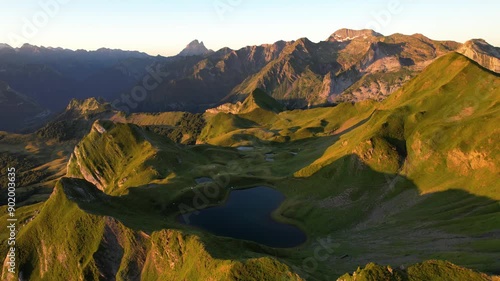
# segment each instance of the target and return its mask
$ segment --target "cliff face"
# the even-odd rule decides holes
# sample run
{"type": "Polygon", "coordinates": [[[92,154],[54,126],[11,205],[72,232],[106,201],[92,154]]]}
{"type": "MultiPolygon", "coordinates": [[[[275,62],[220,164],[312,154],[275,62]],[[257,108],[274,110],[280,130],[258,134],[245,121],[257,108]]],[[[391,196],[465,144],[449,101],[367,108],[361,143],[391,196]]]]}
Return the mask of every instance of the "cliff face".
{"type": "MultiPolygon", "coordinates": [[[[68,164],[68,177],[84,179],[93,184],[102,191],[108,194],[121,194],[126,193],[128,187],[136,186],[140,186],[163,175],[162,171],[154,163],[161,157],[159,149],[152,143],[141,129],[135,125],[125,124],[116,124],[109,121],[96,121],[92,126],[91,130],[75,148],[68,164]]],[[[167,168],[172,163],[171,159],[165,159],[165,167],[167,168]]]]}
{"type": "Polygon", "coordinates": [[[495,47],[489,44],[485,40],[479,39],[474,39],[468,41],[461,46],[458,52],[464,55],[477,62],[484,67],[496,73],[500,73],[500,48],[495,47]]]}
{"type": "MultiPolygon", "coordinates": [[[[485,42],[475,42],[468,47],[457,42],[432,40],[421,34],[406,35],[396,34],[385,36],[372,30],[362,30],[340,29],[324,40],[316,43],[304,38],[289,42],[279,41],[275,43],[257,46],[248,46],[235,51],[227,48],[202,56],[185,57],[181,60],[174,60],[165,64],[164,68],[170,70],[169,82],[162,84],[148,95],[147,100],[140,105],[139,111],[183,111],[201,112],[222,104],[242,102],[248,95],[257,89],[262,89],[275,99],[290,108],[303,108],[341,102],[356,102],[366,100],[383,100],[424,69],[437,58],[461,48],[462,52],[482,65],[494,71],[498,71],[498,48],[491,47],[485,42]]],[[[226,104],[224,110],[228,112],[234,111],[226,104]]]]}
{"type": "Polygon", "coordinates": [[[421,71],[438,57],[458,48],[460,44],[455,42],[441,41],[434,41],[420,34],[410,35],[395,34],[388,36],[384,36],[371,30],[356,30],[342,29],[332,34],[326,41],[315,43],[305,38],[300,39],[285,47],[280,56],[266,65],[263,69],[234,88],[232,92],[233,96],[242,96],[252,92],[257,88],[264,89],[275,99],[291,107],[304,107],[320,105],[335,102],[355,102],[369,99],[381,100],[388,96],[421,71]]]}
{"type": "Polygon", "coordinates": [[[165,63],[161,67],[169,72],[168,81],[161,84],[149,93],[145,101],[138,105],[137,111],[180,111],[201,112],[214,106],[230,93],[233,88],[260,70],[273,60],[277,58],[283,49],[288,43],[283,41],[279,41],[273,44],[267,44],[256,46],[249,46],[236,50],[223,48],[206,56],[193,56],[177,58],[165,63]]]}

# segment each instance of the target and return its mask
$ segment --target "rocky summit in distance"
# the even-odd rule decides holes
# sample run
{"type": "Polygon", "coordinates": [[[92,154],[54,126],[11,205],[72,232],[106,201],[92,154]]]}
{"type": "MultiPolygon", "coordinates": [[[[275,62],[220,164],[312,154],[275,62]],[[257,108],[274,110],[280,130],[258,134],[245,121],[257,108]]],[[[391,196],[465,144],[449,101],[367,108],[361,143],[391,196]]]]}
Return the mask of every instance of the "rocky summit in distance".
{"type": "Polygon", "coordinates": [[[170,60],[163,63],[162,67],[169,70],[169,83],[164,83],[152,91],[136,110],[145,112],[166,111],[188,111],[194,113],[217,110],[230,112],[237,109],[237,104],[242,102],[257,89],[261,89],[288,109],[308,108],[350,102],[361,102],[367,100],[381,101],[388,97],[421,72],[439,57],[463,48],[465,55],[481,65],[494,71],[498,60],[495,54],[497,49],[484,42],[476,41],[468,48],[459,42],[433,40],[421,34],[404,35],[400,34],[383,35],[372,30],[356,30],[343,28],[338,30],[320,42],[313,42],[306,38],[300,38],[294,41],[283,41],[256,46],[249,46],[236,50],[224,48],[205,55],[188,55],[199,46],[205,52],[204,44],[195,40],[179,54],[183,59],[170,60]]]}
{"type": "Polygon", "coordinates": [[[179,56],[185,56],[183,57],[192,56],[196,56],[209,54],[213,52],[213,51],[206,48],[203,42],[203,41],[194,40],[188,44],[178,55],[179,56]]]}
{"type": "Polygon", "coordinates": [[[484,67],[496,73],[500,73],[500,48],[491,45],[482,39],[473,39],[464,43],[457,51],[462,54],[477,62],[484,67]]]}
{"type": "Polygon", "coordinates": [[[383,35],[372,30],[367,29],[359,30],[355,30],[343,28],[343,29],[338,30],[331,35],[327,40],[327,41],[332,42],[342,42],[352,40],[359,37],[364,37],[362,38],[366,39],[373,36],[376,37],[383,37],[383,35]]]}

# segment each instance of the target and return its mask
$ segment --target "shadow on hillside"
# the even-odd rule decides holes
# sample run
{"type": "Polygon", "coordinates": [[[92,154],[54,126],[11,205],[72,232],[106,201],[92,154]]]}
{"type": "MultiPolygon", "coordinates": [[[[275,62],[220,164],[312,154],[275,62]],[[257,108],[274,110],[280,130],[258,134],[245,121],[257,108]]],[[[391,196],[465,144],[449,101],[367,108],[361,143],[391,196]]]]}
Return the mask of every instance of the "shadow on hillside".
{"type": "MultiPolygon", "coordinates": [[[[195,230],[176,222],[173,218],[179,213],[179,205],[183,203],[189,205],[196,193],[186,193],[175,201],[162,201],[161,193],[151,192],[144,188],[120,197],[114,197],[104,194],[91,184],[79,179],[63,179],[64,191],[67,197],[78,204],[85,211],[98,215],[115,217],[126,226],[137,231],[151,232],[166,229],[174,229],[199,236],[208,251],[214,258],[223,259],[245,258],[244,250],[285,258],[291,258],[291,262],[301,262],[312,255],[312,250],[317,246],[316,239],[330,235],[342,246],[329,257],[330,266],[335,266],[339,273],[350,271],[358,265],[371,261],[396,265],[415,262],[441,256],[457,264],[477,268],[478,264],[468,264],[467,255],[475,256],[474,250],[453,242],[473,241],[498,237],[500,206],[497,201],[486,197],[477,196],[459,188],[422,195],[416,185],[407,177],[375,171],[355,155],[348,155],[323,168],[307,179],[289,178],[275,184],[293,202],[292,206],[285,201],[279,215],[299,225],[309,236],[308,242],[297,249],[275,249],[250,242],[214,236],[200,230],[195,230]],[[462,254],[453,256],[459,250],[462,254]]],[[[164,186],[150,186],[152,190],[161,190],[166,193],[173,191],[164,186]]],[[[491,265],[485,265],[491,272],[491,265]]],[[[486,256],[487,262],[494,263],[486,256]]]]}

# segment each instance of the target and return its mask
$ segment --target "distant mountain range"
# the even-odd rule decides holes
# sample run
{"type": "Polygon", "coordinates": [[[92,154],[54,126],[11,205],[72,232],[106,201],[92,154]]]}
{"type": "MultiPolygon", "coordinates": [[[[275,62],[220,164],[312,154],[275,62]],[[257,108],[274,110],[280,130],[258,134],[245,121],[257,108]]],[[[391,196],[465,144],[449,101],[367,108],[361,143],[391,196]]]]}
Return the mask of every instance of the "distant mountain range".
{"type": "MultiPolygon", "coordinates": [[[[499,280],[498,237],[500,207],[498,179],[500,163],[498,138],[500,76],[459,53],[451,52],[436,59],[425,68],[426,61],[437,55],[431,52],[427,54],[402,44],[403,54],[411,53],[415,64],[401,65],[419,73],[383,101],[344,102],[335,106],[289,111],[267,91],[255,90],[239,102],[224,104],[198,115],[187,112],[131,113],[118,112],[102,99],[72,100],[63,112],[35,133],[19,135],[0,132],[0,159],[7,167],[18,166],[22,183],[17,189],[19,230],[16,245],[21,253],[16,260],[19,270],[12,276],[4,265],[0,271],[1,280],[81,279],[86,280],[359,280],[499,280]],[[222,204],[232,190],[260,185],[269,186],[286,195],[286,199],[271,217],[299,226],[308,236],[307,242],[295,248],[278,249],[233,237],[221,237],[200,229],[191,229],[178,223],[184,207],[199,209],[194,200],[202,197],[207,200],[200,209],[222,204]],[[304,261],[316,255],[323,248],[316,270],[309,270],[304,261]],[[213,198],[206,195],[212,182],[197,183],[198,178],[210,179],[219,186],[213,198]]],[[[288,58],[287,64],[298,72],[299,62],[328,57],[317,54],[320,44],[302,40],[254,48],[255,52],[276,49],[276,62],[288,58]]],[[[346,31],[332,36],[333,44],[374,37],[368,51],[376,44],[383,55],[393,50],[379,41],[380,35],[346,31]]],[[[177,60],[178,65],[200,59],[195,55],[177,60]]],[[[429,42],[436,50],[455,43],[429,42]]],[[[20,100],[12,89],[3,84],[3,92],[20,100]]],[[[0,243],[1,253],[8,253],[8,243],[0,243]]],[[[377,63],[358,64],[354,66],[368,68],[377,63]]],[[[8,196],[4,188],[0,196],[8,196]]]]}
{"type": "MultiPolygon", "coordinates": [[[[178,55],[171,57],[151,56],[140,52],[104,49],[92,51],[39,47],[26,44],[19,48],[13,48],[6,44],[0,44],[0,81],[4,81],[11,89],[25,96],[42,108],[55,112],[62,111],[72,98],[101,97],[110,102],[121,98],[123,94],[129,95],[134,87],[142,84],[152,68],[161,69],[169,75],[161,83],[147,90],[144,100],[130,110],[134,112],[186,111],[200,112],[226,104],[241,102],[257,89],[261,89],[289,109],[321,106],[344,102],[357,102],[365,100],[382,100],[413,78],[438,57],[453,51],[460,52],[494,72],[500,72],[500,51],[483,40],[475,39],[462,44],[451,41],[434,41],[420,34],[409,35],[397,34],[386,36],[370,30],[340,29],[323,41],[316,43],[304,38],[293,41],[279,41],[272,44],[245,47],[238,50],[223,48],[214,52],[206,48],[202,42],[195,40],[188,44],[178,55]]],[[[0,123],[0,130],[8,128],[0,123]]]]}
{"type": "Polygon", "coordinates": [[[146,72],[145,68],[159,58],[152,57],[144,53],[105,49],[94,51],[79,50],[75,51],[59,48],[46,48],[26,44],[19,48],[13,48],[4,43],[0,49],[0,80],[4,81],[17,91],[33,99],[44,107],[54,111],[60,111],[67,105],[72,98],[85,98],[93,96],[101,96],[109,100],[121,92],[130,89],[146,72]]]}
{"type": "Polygon", "coordinates": [[[197,112],[223,104],[241,101],[256,89],[262,89],[288,108],[302,108],[319,106],[342,102],[356,102],[366,100],[383,100],[420,72],[438,57],[453,51],[459,51],[489,69],[495,71],[494,65],[498,65],[499,57],[497,49],[484,41],[475,39],[462,44],[451,41],[434,41],[420,34],[409,35],[397,34],[384,36],[371,30],[357,30],[341,29],[323,41],[316,43],[304,38],[288,42],[283,41],[257,46],[249,46],[236,50],[224,48],[212,53],[186,58],[182,60],[171,60],[164,63],[162,67],[170,72],[169,80],[150,92],[145,101],[140,104],[138,111],[172,111],[185,110],[197,112]]]}

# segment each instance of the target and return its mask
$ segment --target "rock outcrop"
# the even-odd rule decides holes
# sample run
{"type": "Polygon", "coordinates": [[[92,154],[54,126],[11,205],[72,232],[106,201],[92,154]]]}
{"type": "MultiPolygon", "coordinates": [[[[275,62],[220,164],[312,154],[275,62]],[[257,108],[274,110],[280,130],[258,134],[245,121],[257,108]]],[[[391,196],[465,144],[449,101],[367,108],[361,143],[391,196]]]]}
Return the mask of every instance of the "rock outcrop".
{"type": "Polygon", "coordinates": [[[185,56],[183,57],[190,56],[194,56],[205,55],[213,52],[213,51],[206,48],[203,42],[199,42],[198,40],[194,40],[188,44],[178,55],[179,56],[185,56]]]}
{"type": "Polygon", "coordinates": [[[458,52],[466,56],[475,61],[484,67],[496,73],[500,73],[500,48],[492,46],[482,39],[474,39],[466,42],[461,46],[458,52]]]}
{"type": "Polygon", "coordinates": [[[337,31],[332,34],[327,40],[327,41],[332,42],[342,42],[352,40],[359,37],[366,39],[369,37],[383,37],[383,35],[372,30],[367,29],[359,30],[345,29],[345,28],[337,31]]]}

